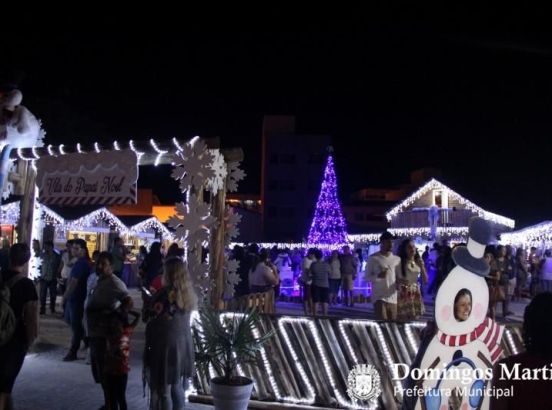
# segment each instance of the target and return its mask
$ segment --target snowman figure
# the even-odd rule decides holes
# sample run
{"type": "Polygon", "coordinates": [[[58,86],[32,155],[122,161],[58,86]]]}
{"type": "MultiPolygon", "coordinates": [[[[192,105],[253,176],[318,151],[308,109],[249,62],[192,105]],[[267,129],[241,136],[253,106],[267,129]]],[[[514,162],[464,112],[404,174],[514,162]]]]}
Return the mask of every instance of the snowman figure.
{"type": "Polygon", "coordinates": [[[453,250],[452,257],[457,266],[448,274],[438,291],[435,303],[435,317],[438,330],[428,346],[422,357],[420,369],[431,376],[419,381],[418,386],[424,392],[418,397],[416,409],[439,410],[448,409],[450,396],[454,395],[461,402],[459,408],[463,410],[472,409],[488,409],[490,399],[484,392],[489,382],[489,371],[502,353],[500,345],[504,327],[486,317],[489,299],[489,291],[485,278],[489,272],[489,265],[484,258],[484,252],[491,235],[491,228],[483,218],[475,217],[470,220],[468,246],[458,246],[453,250]],[[455,312],[455,306],[462,297],[466,306],[462,312],[455,312]]]}

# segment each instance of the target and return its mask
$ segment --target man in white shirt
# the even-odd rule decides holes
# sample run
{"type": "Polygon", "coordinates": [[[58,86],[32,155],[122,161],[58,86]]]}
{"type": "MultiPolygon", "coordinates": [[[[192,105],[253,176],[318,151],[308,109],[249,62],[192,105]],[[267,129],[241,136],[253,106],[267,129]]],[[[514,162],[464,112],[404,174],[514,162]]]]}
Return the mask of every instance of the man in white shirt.
{"type": "Polygon", "coordinates": [[[366,266],[365,279],[372,282],[372,300],[374,304],[376,319],[381,320],[396,320],[397,316],[397,302],[396,279],[395,271],[397,266],[400,265],[400,257],[392,254],[393,235],[386,231],[380,237],[380,251],[373,254],[369,258],[366,266]]]}

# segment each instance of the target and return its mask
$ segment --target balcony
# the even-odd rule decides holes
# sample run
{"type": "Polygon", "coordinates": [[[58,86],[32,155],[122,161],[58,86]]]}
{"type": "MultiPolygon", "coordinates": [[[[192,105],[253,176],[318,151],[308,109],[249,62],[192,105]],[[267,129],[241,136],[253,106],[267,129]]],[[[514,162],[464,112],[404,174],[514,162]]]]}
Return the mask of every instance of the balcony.
{"type": "MultiPolygon", "coordinates": [[[[392,220],[390,224],[392,228],[408,228],[429,227],[428,212],[428,208],[423,208],[419,209],[414,209],[400,213],[392,220]]],[[[437,225],[440,227],[464,227],[468,226],[470,217],[475,215],[472,211],[465,209],[458,209],[446,208],[439,210],[439,217],[437,225]]]]}

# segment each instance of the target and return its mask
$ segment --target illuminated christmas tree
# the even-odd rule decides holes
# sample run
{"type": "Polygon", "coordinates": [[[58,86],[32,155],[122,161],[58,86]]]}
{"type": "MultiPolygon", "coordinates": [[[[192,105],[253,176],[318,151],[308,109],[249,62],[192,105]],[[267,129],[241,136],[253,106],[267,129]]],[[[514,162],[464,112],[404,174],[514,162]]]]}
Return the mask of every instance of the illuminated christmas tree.
{"type": "Polygon", "coordinates": [[[308,243],[316,245],[342,245],[347,243],[347,233],[345,220],[342,213],[341,206],[338,199],[337,192],[336,177],[334,168],[333,157],[329,153],[324,173],[324,176],[314,215],[308,237],[308,243]]]}

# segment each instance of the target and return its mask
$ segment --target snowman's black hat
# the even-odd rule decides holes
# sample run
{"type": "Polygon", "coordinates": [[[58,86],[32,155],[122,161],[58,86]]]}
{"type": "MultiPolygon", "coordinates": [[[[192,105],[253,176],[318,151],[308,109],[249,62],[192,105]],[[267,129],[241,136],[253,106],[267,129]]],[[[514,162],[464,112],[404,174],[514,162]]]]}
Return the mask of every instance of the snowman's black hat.
{"type": "Polygon", "coordinates": [[[482,218],[478,217],[474,217],[470,219],[469,228],[469,238],[466,246],[461,245],[453,249],[452,258],[456,264],[477,275],[484,277],[488,275],[490,268],[488,263],[484,258],[485,248],[491,237],[491,228],[488,222],[482,218]]]}

